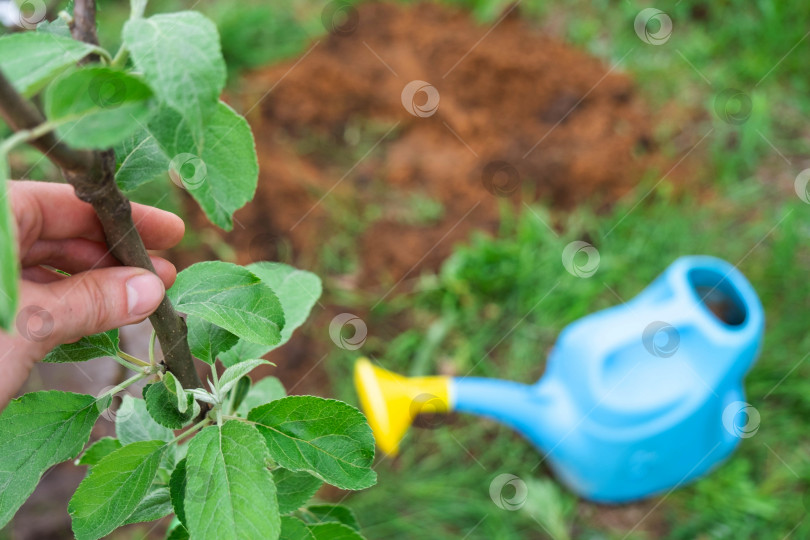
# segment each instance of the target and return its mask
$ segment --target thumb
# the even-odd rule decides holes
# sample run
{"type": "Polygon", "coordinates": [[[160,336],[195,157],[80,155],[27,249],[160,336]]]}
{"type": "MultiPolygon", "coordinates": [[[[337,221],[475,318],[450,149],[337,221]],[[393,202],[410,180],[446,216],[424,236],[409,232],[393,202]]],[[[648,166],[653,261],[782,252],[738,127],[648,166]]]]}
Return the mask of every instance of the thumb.
{"type": "Polygon", "coordinates": [[[16,323],[19,334],[29,341],[41,343],[49,349],[57,345],[78,340],[82,337],[140,321],[152,313],[160,304],[165,292],[163,283],[155,274],[143,269],[128,267],[114,267],[83,272],[64,279],[45,284],[24,282],[21,293],[21,306],[16,323]]]}

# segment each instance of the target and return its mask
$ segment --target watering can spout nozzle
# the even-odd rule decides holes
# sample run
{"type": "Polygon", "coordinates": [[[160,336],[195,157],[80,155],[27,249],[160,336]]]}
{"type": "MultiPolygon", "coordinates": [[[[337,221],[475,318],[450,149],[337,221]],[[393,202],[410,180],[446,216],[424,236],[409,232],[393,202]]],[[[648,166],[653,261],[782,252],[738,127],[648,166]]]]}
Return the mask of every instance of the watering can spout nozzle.
{"type": "Polygon", "coordinates": [[[354,379],[362,408],[374,433],[377,445],[385,453],[392,456],[398,453],[400,441],[416,416],[422,413],[444,413],[452,409],[450,393],[450,380],[446,377],[405,377],[375,366],[367,358],[359,358],[355,364],[354,379]]]}

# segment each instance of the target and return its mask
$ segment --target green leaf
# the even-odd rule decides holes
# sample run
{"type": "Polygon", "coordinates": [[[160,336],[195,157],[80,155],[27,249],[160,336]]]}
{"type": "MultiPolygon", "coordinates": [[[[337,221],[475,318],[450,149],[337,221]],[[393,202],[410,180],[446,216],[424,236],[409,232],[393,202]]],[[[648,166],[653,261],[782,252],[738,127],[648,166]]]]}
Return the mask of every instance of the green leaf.
{"type": "Polygon", "coordinates": [[[163,376],[163,383],[172,394],[174,397],[179,412],[184,413],[188,410],[190,401],[187,398],[185,390],[179,380],[170,372],[166,372],[163,376]]]}
{"type": "Polygon", "coordinates": [[[179,525],[171,529],[165,540],[190,540],[189,534],[185,527],[181,525],[179,525]]]}
{"type": "Polygon", "coordinates": [[[192,354],[197,358],[207,363],[212,365],[218,356],[223,352],[229,349],[238,342],[239,338],[230,332],[205,320],[198,317],[190,316],[187,318],[188,334],[188,341],[192,354]]]}
{"type": "Polygon", "coordinates": [[[231,406],[230,411],[237,411],[240,407],[252,387],[252,379],[248,376],[243,376],[237,383],[231,394],[231,398],[230,400],[231,406]]]}
{"type": "Polygon", "coordinates": [[[90,470],[89,474],[80,484],[69,503],[68,510],[72,520],[72,527],[77,540],[89,539],[94,540],[105,536],[124,523],[136,509],[147,493],[156,475],[163,455],[167,447],[165,441],[141,441],[124,446],[104,458],[90,470]]]}
{"type": "Polygon", "coordinates": [[[236,344],[226,351],[219,355],[219,360],[224,366],[229,367],[236,365],[243,361],[256,358],[260,358],[279,346],[270,346],[261,344],[253,343],[243,339],[239,339],[236,344]]]}
{"type": "Polygon", "coordinates": [[[322,286],[320,278],[311,272],[300,270],[286,264],[270,262],[257,262],[246,267],[258,277],[271,289],[276,293],[284,311],[286,324],[282,332],[282,344],[289,340],[293,332],[306,321],[312,308],[318,301],[322,293],[322,286]]]}
{"type": "Polygon", "coordinates": [[[283,516],[281,519],[281,531],[280,540],[314,540],[314,537],[307,526],[303,522],[296,518],[291,516],[283,516]]]}
{"type": "Polygon", "coordinates": [[[115,177],[120,189],[124,191],[131,191],[150,181],[155,180],[158,176],[167,174],[169,168],[170,160],[152,135],[145,131],[141,130],[125,138],[114,147],[117,161],[117,169],[115,177]]]}
{"type": "Polygon", "coordinates": [[[273,365],[272,363],[265,360],[256,359],[246,361],[225,370],[219,379],[219,392],[224,395],[234,387],[239,380],[241,378],[257,367],[263,365],[273,365]]]}
{"type": "Polygon", "coordinates": [[[154,484],[150,490],[138,505],[133,513],[126,519],[122,525],[155,521],[164,517],[172,513],[173,509],[170,497],[169,488],[165,486],[155,486],[154,484]]]}
{"type": "Polygon", "coordinates": [[[187,483],[184,502],[186,517],[191,537],[197,540],[221,540],[250,538],[277,539],[280,532],[280,520],[275,486],[270,472],[266,467],[267,454],[262,439],[253,427],[237,421],[230,421],[221,426],[207,427],[195,436],[189,444],[187,460],[187,483]]]}
{"type": "Polygon", "coordinates": [[[186,526],[186,520],[184,504],[185,493],[187,482],[186,468],[187,462],[187,458],[182,458],[177,464],[171,475],[169,483],[171,502],[175,513],[180,522],[186,526]]]}
{"type": "Polygon", "coordinates": [[[309,315],[312,308],[321,296],[322,290],[321,280],[313,273],[297,269],[281,263],[259,262],[246,267],[257,276],[276,293],[283,309],[285,318],[285,325],[281,333],[281,339],[277,345],[271,347],[241,342],[220,357],[224,365],[229,366],[250,358],[260,358],[272,350],[279,347],[287,342],[295,330],[305,322],[309,315]]]}
{"type": "Polygon", "coordinates": [[[79,466],[92,466],[97,464],[103,458],[114,451],[123,447],[120,441],[111,437],[103,437],[94,443],[82,454],[80,458],[76,460],[75,464],[79,466]]]}
{"type": "Polygon", "coordinates": [[[101,357],[105,357],[116,356],[120,350],[119,347],[119,333],[117,328],[109,331],[81,338],[78,342],[60,345],[53,349],[43,360],[43,362],[54,363],[82,362],[101,357]]]}
{"type": "Polygon", "coordinates": [[[253,384],[243,402],[236,411],[243,416],[247,416],[250,411],[255,408],[286,396],[286,392],[284,387],[280,380],[275,377],[268,376],[253,384]]]}
{"type": "Polygon", "coordinates": [[[152,112],[152,90],[138,78],[124,72],[104,67],[89,67],[75,71],[56,80],[49,86],[45,94],[44,106],[47,119],[58,124],[56,132],[63,141],[77,148],[105,148],[115,145],[138,130],[152,112]]]}
{"type": "Polygon", "coordinates": [[[341,523],[357,531],[361,530],[356,517],[350,508],[340,505],[321,504],[319,505],[311,505],[306,508],[306,515],[315,521],[321,523],[334,522],[341,523]]]}
{"type": "Polygon", "coordinates": [[[189,127],[197,146],[201,147],[208,135],[203,127],[208,119],[215,114],[218,98],[226,82],[226,70],[216,27],[213,22],[197,12],[185,11],[176,13],[156,15],[146,19],[129,20],[124,26],[123,35],[124,44],[129,50],[134,63],[157,93],[160,100],[179,112],[189,127]]]}
{"type": "Polygon", "coordinates": [[[76,457],[87,442],[92,428],[101,412],[109,406],[110,398],[98,402],[94,396],[57,391],[28,393],[19,398],[12,400],[0,416],[0,529],[4,526],[33,491],[43,473],[53,465],[76,457]]]}
{"type": "Polygon", "coordinates": [[[15,231],[16,225],[14,215],[10,206],[7,183],[9,171],[5,153],[0,150],[0,194],[2,198],[0,202],[0,327],[7,332],[11,332],[14,324],[18,301],[19,261],[17,253],[17,243],[15,231]]]}
{"type": "Polygon", "coordinates": [[[271,457],[284,467],[296,471],[306,471],[339,488],[356,490],[366,488],[376,483],[376,474],[371,468],[374,456],[374,438],[365,418],[359,410],[343,402],[311,396],[290,396],[253,409],[248,415],[248,419],[256,423],[257,429],[265,438],[271,457]]]}
{"type": "MultiPolygon", "coordinates": [[[[175,460],[171,468],[172,472],[174,469],[174,467],[178,460],[185,459],[187,448],[187,444],[190,439],[189,439],[182,443],[177,443],[175,446],[175,460]]],[[[199,409],[197,409],[197,414],[199,414],[199,409]]]]}
{"type": "Polygon", "coordinates": [[[162,107],[147,126],[168,159],[170,175],[177,184],[185,187],[213,223],[228,231],[233,227],[232,214],[253,198],[258,180],[258,164],[253,136],[246,120],[223,103],[219,103],[211,117],[205,123],[204,144],[200,145],[195,140],[189,126],[177,112],[167,107],[162,107]]]}
{"type": "Polygon", "coordinates": [[[340,523],[333,522],[308,526],[310,532],[316,540],[364,540],[363,536],[353,529],[340,523]]]}
{"type": "Polygon", "coordinates": [[[220,401],[210,392],[201,388],[195,389],[190,389],[186,391],[193,396],[195,400],[204,402],[213,405],[217,405],[220,401]]]}
{"type": "Polygon", "coordinates": [[[47,34],[51,34],[65,38],[72,39],[70,29],[66,21],[62,17],[58,17],[52,21],[45,20],[39,23],[36,28],[36,31],[47,34]]]}
{"type": "Polygon", "coordinates": [[[322,485],[322,481],[306,472],[296,472],[281,468],[279,468],[273,471],[273,477],[277,488],[280,513],[285,514],[295,511],[308,502],[314,495],[322,485]]]}
{"type": "Polygon", "coordinates": [[[173,287],[168,291],[168,295],[178,310],[199,317],[225,329],[242,338],[264,344],[273,344],[279,342],[281,329],[284,325],[284,315],[278,297],[253,274],[241,266],[220,261],[210,261],[195,264],[179,273],[173,287]]]}
{"type": "Polygon", "coordinates": [[[180,412],[177,405],[178,398],[174,390],[167,387],[165,380],[157,383],[147,385],[143,390],[144,399],[147,411],[154,421],[164,427],[171,429],[180,429],[190,422],[194,414],[193,403],[193,397],[184,393],[183,398],[186,402],[186,412],[180,412]]]}
{"type": "Polygon", "coordinates": [[[116,413],[116,435],[123,445],[128,445],[135,442],[161,440],[167,442],[175,438],[172,430],[157,423],[150,415],[144,400],[134,398],[129,395],[124,395],[120,406],[116,413]]]}
{"type": "Polygon", "coordinates": [[[65,37],[45,32],[17,32],[0,37],[0,69],[11,82],[17,91],[27,98],[34,95],[51,80],[65,70],[73,66],[84,57],[95,51],[97,47],[65,37]]]}

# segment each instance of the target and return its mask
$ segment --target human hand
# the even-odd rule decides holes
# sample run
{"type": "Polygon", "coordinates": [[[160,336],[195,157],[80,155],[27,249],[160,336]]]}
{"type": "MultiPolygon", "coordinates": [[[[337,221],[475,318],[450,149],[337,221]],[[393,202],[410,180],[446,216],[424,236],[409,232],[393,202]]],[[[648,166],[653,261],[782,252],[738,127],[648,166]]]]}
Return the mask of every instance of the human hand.
{"type": "MultiPolygon", "coordinates": [[[[151,257],[157,276],[144,269],[123,266],[108,252],[100,222],[91,206],[79,200],[70,185],[25,181],[8,182],[8,194],[16,222],[22,273],[16,331],[11,334],[0,332],[0,410],[14,397],[27,378],[35,362],[41,359],[55,346],[75,341],[85,336],[141,321],[155,310],[176,277],[176,268],[168,261],[159,257],[151,257]],[[40,265],[46,265],[71,273],[69,277],[40,265]]],[[[167,249],[177,244],[183,236],[185,223],[176,215],[150,207],[132,203],[132,217],[147,249],[167,249]]]]}

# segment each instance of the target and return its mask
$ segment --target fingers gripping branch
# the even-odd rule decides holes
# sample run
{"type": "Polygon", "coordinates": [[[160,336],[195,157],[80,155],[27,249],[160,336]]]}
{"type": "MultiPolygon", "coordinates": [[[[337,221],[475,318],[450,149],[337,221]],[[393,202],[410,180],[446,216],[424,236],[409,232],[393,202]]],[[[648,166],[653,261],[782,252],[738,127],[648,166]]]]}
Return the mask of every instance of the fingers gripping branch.
{"type": "MultiPolygon", "coordinates": [[[[76,174],[72,172],[66,172],[67,181],[73,185],[77,195],[80,199],[92,205],[103,227],[107,243],[115,257],[125,265],[141,267],[154,272],[155,270],[132,219],[130,202],[119,190],[114,179],[115,158],[112,150],[93,152],[97,156],[93,174],[76,174]]],[[[186,388],[195,388],[203,386],[194,367],[187,340],[187,330],[184,320],[177,314],[168,298],[164,297],[158,308],[150,318],[162,347],[166,364],[168,368],[186,388]]]]}

